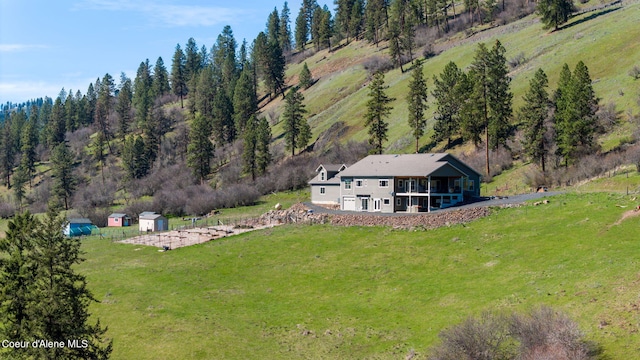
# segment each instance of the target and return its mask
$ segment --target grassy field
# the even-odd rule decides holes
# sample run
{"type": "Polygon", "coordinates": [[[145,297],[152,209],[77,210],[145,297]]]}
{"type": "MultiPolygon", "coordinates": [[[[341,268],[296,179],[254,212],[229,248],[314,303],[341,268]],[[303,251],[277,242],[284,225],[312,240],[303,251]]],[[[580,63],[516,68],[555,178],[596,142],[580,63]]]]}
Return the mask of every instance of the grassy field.
{"type": "Polygon", "coordinates": [[[80,266],[100,304],[92,305],[93,314],[109,327],[109,336],[114,337],[114,359],[309,358],[402,358],[412,349],[424,357],[442,329],[485,310],[521,311],[544,303],[569,314],[579,322],[588,338],[601,344],[611,359],[633,358],[640,348],[638,335],[640,275],[637,270],[640,253],[637,243],[638,216],[618,223],[624,213],[639,203],[631,196],[603,193],[573,194],[552,197],[550,204],[497,210],[492,216],[472,223],[429,231],[402,231],[378,227],[285,226],[162,253],[155,248],[118,244],[93,238],[84,241],[87,261],[80,266]]]}

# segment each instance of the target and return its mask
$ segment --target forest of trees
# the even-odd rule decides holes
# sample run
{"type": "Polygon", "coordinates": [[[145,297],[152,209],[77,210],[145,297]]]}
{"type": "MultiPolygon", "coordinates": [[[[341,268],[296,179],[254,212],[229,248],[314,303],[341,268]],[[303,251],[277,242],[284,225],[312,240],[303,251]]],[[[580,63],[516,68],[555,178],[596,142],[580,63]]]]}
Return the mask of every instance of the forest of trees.
{"type": "MultiPolygon", "coordinates": [[[[433,142],[446,141],[445,150],[461,139],[485,146],[485,174],[491,178],[490,151],[506,148],[517,131],[524,132],[526,155],[546,169],[550,153],[566,167],[582,155],[592,152],[597,104],[586,67],[580,62],[574,72],[564,69],[558,89],[549,100],[544,74],[537,74],[525,99],[526,105],[514,117],[505,50],[501,43],[478,45],[472,66],[464,70],[451,62],[429,87],[423,69],[416,30],[428,28],[441,35],[465,26],[518,17],[534,10],[515,1],[478,3],[468,0],[461,8],[446,0],[396,0],[392,1],[336,0],[334,9],[319,6],[315,0],[304,0],[295,19],[286,2],[268,14],[264,28],[251,43],[237,41],[230,26],[225,27],[210,48],[191,39],[176,45],[169,67],[160,56],[155,62],[141,61],[133,79],[122,73],[117,79],[108,73],[89,84],[85,93],[63,89],[55,99],[45,98],[3,108],[0,129],[0,177],[13,196],[8,214],[24,209],[75,208],[94,216],[97,209],[111,205],[114,196],[105,193],[122,191],[127,206],[143,195],[164,194],[165,199],[154,205],[160,210],[186,213],[186,205],[169,206],[176,198],[160,190],[149,177],[161,178],[168,167],[184,175],[176,179],[176,188],[189,192],[192,186],[206,186],[213,191],[242,184],[257,184],[270,176],[269,168],[283,165],[285,152],[274,153],[270,126],[281,121],[284,125],[283,145],[292,158],[305,150],[312,141],[302,92],[316,83],[305,62],[297,84],[287,84],[284,76],[288,58],[309,52],[306,48],[334,50],[357,39],[376,45],[385,40],[391,64],[402,71],[413,70],[406,100],[409,111],[407,120],[418,152],[429,121],[424,116],[430,96],[434,105],[433,142]],[[281,117],[269,119],[259,111],[262,105],[280,97],[285,101],[281,117]],[[86,188],[100,189],[98,199],[82,200],[77,193],[87,194],[86,188]],[[43,174],[40,164],[51,163],[51,171],[43,174]],[[581,103],[579,110],[570,107],[581,103]]],[[[369,128],[371,152],[384,152],[392,99],[385,94],[384,69],[378,69],[369,85],[370,96],[362,125],[369,128]]],[[[557,27],[571,15],[573,3],[538,4],[538,9],[546,25],[557,27]],[[547,14],[546,6],[567,10],[560,15],[547,14]]],[[[234,201],[227,195],[214,206],[231,206],[252,200],[252,196],[234,201]]],[[[252,194],[284,187],[273,183],[252,194]]],[[[300,179],[287,182],[293,187],[305,185],[300,179]]],[[[199,212],[209,211],[212,206],[197,206],[199,212]]]]}

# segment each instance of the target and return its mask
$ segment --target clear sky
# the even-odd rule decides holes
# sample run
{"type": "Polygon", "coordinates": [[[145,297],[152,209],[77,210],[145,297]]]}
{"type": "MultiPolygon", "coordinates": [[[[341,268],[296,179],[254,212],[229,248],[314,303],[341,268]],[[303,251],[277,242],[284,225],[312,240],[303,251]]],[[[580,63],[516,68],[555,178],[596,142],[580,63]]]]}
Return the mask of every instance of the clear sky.
{"type": "MultiPolygon", "coordinates": [[[[67,90],[80,91],[85,94],[89,84],[109,72],[119,84],[120,73],[124,72],[133,79],[140,63],[148,58],[152,66],[160,55],[170,72],[172,57],[177,43],[183,48],[190,37],[194,38],[199,48],[205,44],[209,50],[225,25],[230,25],[238,45],[245,38],[250,45],[260,31],[265,31],[267,16],[276,6],[280,13],[285,0],[231,0],[223,1],[183,0],[0,0],[0,105],[10,101],[16,103],[44,96],[55,98],[63,87],[67,90]]],[[[292,0],[287,2],[291,13],[291,30],[301,5],[301,0],[292,0]]],[[[333,1],[317,1],[322,7],[326,4],[333,10],[333,1]]]]}

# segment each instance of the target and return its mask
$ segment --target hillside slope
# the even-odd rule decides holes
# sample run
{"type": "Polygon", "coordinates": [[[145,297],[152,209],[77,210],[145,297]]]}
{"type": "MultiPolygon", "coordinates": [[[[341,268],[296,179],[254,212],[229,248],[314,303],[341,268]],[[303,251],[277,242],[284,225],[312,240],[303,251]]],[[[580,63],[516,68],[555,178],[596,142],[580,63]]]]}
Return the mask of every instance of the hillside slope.
{"type": "MultiPolygon", "coordinates": [[[[511,89],[514,94],[514,110],[520,106],[530,78],[539,67],[548,74],[551,91],[555,88],[561,67],[566,63],[572,68],[581,60],[588,66],[600,104],[615,103],[619,113],[637,113],[640,85],[628,73],[633,66],[640,64],[640,45],[636,39],[640,31],[640,2],[635,1],[624,1],[622,7],[612,7],[586,13],[575,17],[559,31],[551,32],[544,30],[536,15],[531,15],[513,23],[483,31],[467,38],[460,39],[462,34],[454,35],[453,40],[442,40],[434,47],[447,49],[437,56],[426,60],[424,66],[429,87],[433,85],[433,76],[438,75],[449,61],[454,61],[461,69],[471,64],[478,42],[492,43],[499,39],[507,50],[506,59],[511,59],[522,54],[527,61],[511,71],[511,89]]],[[[305,60],[317,80],[316,84],[303,92],[315,140],[336,123],[342,122],[347,128],[340,132],[340,141],[368,139],[362,116],[365,112],[370,74],[364,67],[388,56],[384,43],[377,47],[358,40],[333,52],[327,50],[319,51],[305,60]]],[[[386,152],[411,152],[412,141],[407,123],[407,107],[405,99],[411,74],[396,69],[386,73],[385,77],[389,95],[395,98],[390,119],[389,140],[386,144],[386,152]]],[[[629,130],[628,116],[622,116],[620,126],[607,138],[609,148],[616,146],[623,134],[629,130]]],[[[264,106],[263,111],[274,124],[281,113],[282,101],[276,100],[264,106]]],[[[303,62],[289,65],[287,73],[289,85],[295,85],[303,62]]],[[[433,112],[435,106],[431,97],[427,115],[429,128],[433,127],[433,112]]],[[[427,133],[420,143],[425,144],[429,142],[431,133],[427,133]]],[[[276,138],[283,133],[277,125],[273,131],[276,138]]],[[[423,49],[415,52],[421,55],[423,49]]]]}

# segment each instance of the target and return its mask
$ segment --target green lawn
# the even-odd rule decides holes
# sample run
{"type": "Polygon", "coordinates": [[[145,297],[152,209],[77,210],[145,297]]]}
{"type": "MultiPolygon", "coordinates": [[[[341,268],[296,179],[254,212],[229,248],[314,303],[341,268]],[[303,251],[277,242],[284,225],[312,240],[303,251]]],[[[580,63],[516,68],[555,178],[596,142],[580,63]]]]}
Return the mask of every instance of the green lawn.
{"type": "Polygon", "coordinates": [[[640,345],[636,332],[640,318],[638,307],[640,288],[637,267],[640,256],[637,238],[639,216],[614,225],[624,212],[638,205],[630,196],[601,193],[563,195],[552,199],[549,205],[496,210],[494,215],[472,223],[429,231],[402,231],[378,227],[284,226],[166,252],[151,247],[117,244],[95,238],[84,240],[87,261],[80,266],[100,304],[92,305],[92,311],[109,329],[109,336],[114,337],[114,359],[311,358],[402,358],[413,348],[422,358],[443,328],[486,310],[524,310],[543,303],[568,313],[580,323],[588,338],[602,344],[610,359],[634,358],[640,345]]]}

